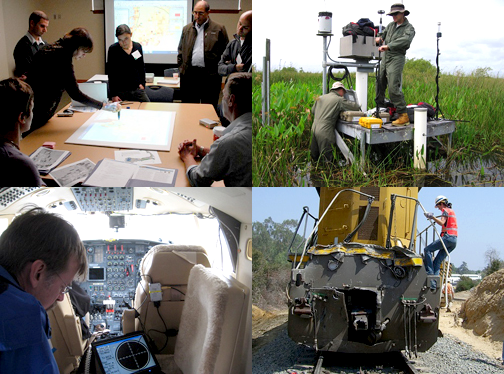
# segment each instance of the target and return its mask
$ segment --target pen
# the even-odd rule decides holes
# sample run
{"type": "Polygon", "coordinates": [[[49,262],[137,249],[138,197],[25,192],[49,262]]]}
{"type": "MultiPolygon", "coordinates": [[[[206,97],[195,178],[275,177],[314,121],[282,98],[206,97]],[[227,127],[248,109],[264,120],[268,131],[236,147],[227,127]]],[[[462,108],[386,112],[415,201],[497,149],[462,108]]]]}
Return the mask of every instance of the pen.
{"type": "Polygon", "coordinates": [[[116,112],[118,113],[118,120],[120,120],[120,111],[116,112]]]}

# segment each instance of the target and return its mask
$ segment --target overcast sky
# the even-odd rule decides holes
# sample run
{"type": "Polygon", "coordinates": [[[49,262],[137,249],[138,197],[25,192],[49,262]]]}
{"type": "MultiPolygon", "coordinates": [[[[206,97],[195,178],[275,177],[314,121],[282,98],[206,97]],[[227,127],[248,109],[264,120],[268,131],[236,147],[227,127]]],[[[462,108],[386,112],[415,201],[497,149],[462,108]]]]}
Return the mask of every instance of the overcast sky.
{"type": "MultiPolygon", "coordinates": [[[[488,187],[471,188],[467,187],[457,188],[422,188],[419,193],[419,200],[426,210],[439,215],[440,211],[434,208],[434,200],[439,195],[445,195],[452,204],[457,217],[459,236],[456,249],[451,253],[451,262],[458,267],[465,261],[471,270],[481,270],[486,266],[484,253],[491,248],[495,248],[500,254],[500,258],[504,260],[504,247],[501,236],[504,206],[504,189],[488,187]]],[[[302,213],[303,206],[308,206],[312,215],[319,218],[319,198],[315,188],[294,188],[290,187],[282,188],[259,188],[253,187],[253,221],[263,222],[266,218],[270,217],[276,222],[280,223],[287,219],[294,219],[298,221],[302,213]]],[[[429,221],[420,215],[417,229],[422,230],[427,227],[429,221]]]]}
{"type": "MultiPolygon", "coordinates": [[[[487,0],[480,2],[465,0],[456,1],[452,0],[438,1],[431,0],[417,1],[404,0],[405,8],[411,12],[408,18],[415,28],[416,34],[411,46],[407,53],[406,58],[422,58],[431,61],[435,66],[438,22],[441,22],[440,57],[440,67],[443,72],[449,73],[459,70],[469,73],[479,67],[492,67],[491,74],[504,77],[504,34],[499,18],[504,12],[504,0],[487,0]]],[[[342,36],[341,28],[350,22],[356,22],[361,18],[368,18],[379,26],[378,10],[385,10],[387,14],[394,1],[372,0],[347,1],[323,0],[294,0],[286,1],[254,0],[254,23],[261,26],[255,27],[253,43],[253,63],[262,71],[262,60],[265,53],[265,39],[271,39],[271,58],[272,70],[285,66],[293,66],[307,71],[322,72],[322,37],[316,35],[318,30],[318,12],[329,11],[333,13],[332,22],[333,37],[329,50],[330,57],[336,60],[339,56],[339,40],[342,36]]],[[[383,15],[383,26],[392,21],[392,17],[383,15]]]]}

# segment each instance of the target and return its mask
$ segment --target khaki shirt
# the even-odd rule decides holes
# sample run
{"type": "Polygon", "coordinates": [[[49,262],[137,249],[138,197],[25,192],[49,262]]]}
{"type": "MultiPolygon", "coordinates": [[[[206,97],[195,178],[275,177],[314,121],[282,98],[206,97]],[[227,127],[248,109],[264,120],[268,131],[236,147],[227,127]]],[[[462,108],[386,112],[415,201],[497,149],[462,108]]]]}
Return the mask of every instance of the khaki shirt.
{"type": "Polygon", "coordinates": [[[387,45],[390,49],[385,53],[390,56],[395,55],[405,55],[407,50],[409,49],[412,41],[415,35],[415,29],[406,17],[405,20],[400,26],[396,27],[396,23],[392,22],[387,25],[384,31],[381,36],[384,41],[383,45],[387,45]]]}

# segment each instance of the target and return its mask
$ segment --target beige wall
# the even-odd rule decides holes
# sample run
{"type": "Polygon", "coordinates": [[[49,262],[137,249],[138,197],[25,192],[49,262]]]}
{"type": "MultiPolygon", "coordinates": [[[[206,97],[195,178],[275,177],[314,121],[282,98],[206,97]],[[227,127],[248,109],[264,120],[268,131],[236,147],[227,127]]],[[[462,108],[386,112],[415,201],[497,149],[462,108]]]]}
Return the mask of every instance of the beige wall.
{"type": "MultiPolygon", "coordinates": [[[[6,56],[6,50],[7,52],[6,43],[6,38],[4,30],[5,30],[3,16],[3,2],[0,0],[0,56],[6,56]]],[[[0,58],[0,80],[8,77],[9,76],[7,59],[5,58],[0,58]]]]}
{"type": "MultiPolygon", "coordinates": [[[[252,0],[242,0],[241,3],[242,11],[238,14],[234,14],[220,13],[210,14],[211,19],[225,26],[228,34],[230,41],[232,37],[236,32],[236,28],[240,15],[244,12],[252,9],[252,0]]],[[[211,0],[208,0],[210,4],[211,8],[211,0]]]]}
{"type": "MultiPolygon", "coordinates": [[[[105,70],[104,15],[91,13],[91,0],[0,0],[2,7],[0,11],[0,56],[0,68],[1,80],[13,75],[14,61],[12,54],[17,41],[25,34],[28,28],[28,17],[34,9],[41,9],[50,17],[49,29],[43,38],[51,44],[75,27],[84,27],[88,29],[94,39],[94,51],[83,59],[75,62],[74,66],[77,79],[82,80],[88,79],[95,74],[103,74],[105,70]],[[1,41],[4,36],[5,42],[1,41]]],[[[230,38],[236,31],[236,25],[241,14],[227,14],[221,13],[211,14],[211,18],[215,21],[225,25],[230,38]]],[[[241,0],[242,11],[252,10],[252,0],[241,0]]]]}
{"type": "Polygon", "coordinates": [[[104,22],[104,14],[93,14],[91,10],[92,0],[39,0],[40,8],[49,16],[50,20],[48,31],[45,35],[45,39],[51,44],[76,27],[85,27],[90,33],[93,39],[94,45],[93,53],[87,55],[84,59],[78,61],[74,61],[74,68],[77,79],[82,80],[86,80],[96,74],[103,74],[105,70],[104,22]],[[53,18],[56,14],[56,19],[53,18]]]}
{"type": "Polygon", "coordinates": [[[0,25],[0,49],[2,62],[0,62],[0,68],[1,78],[4,79],[13,76],[14,65],[13,52],[14,48],[18,41],[28,30],[28,18],[32,11],[36,9],[38,1],[34,0],[0,0],[2,5],[2,22],[0,25]],[[5,39],[5,43],[2,47],[1,35],[4,35],[5,39]]]}

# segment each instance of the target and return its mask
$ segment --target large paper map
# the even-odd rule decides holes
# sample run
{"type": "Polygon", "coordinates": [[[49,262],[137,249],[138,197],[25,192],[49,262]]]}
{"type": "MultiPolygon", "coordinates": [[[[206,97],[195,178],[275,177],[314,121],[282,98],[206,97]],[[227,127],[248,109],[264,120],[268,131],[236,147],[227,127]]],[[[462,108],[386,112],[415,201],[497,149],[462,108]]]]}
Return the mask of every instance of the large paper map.
{"type": "Polygon", "coordinates": [[[66,142],[67,143],[124,148],[142,149],[168,151],[170,150],[176,112],[160,111],[138,110],[121,110],[120,120],[117,113],[100,110],[97,112],[76,131],[66,142]]]}

